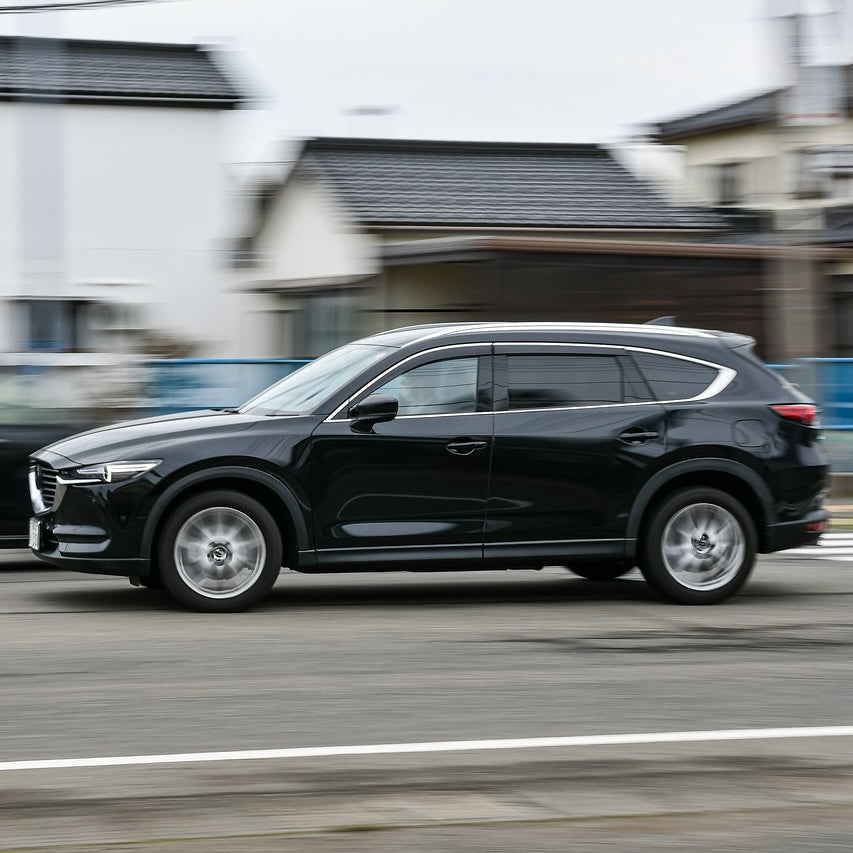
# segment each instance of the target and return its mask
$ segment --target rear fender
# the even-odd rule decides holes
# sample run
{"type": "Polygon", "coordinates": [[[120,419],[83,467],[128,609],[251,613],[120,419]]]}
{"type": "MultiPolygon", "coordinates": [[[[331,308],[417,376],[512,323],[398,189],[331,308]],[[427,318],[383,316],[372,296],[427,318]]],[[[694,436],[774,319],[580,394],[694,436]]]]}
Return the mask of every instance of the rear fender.
{"type": "MultiPolygon", "coordinates": [[[[650,505],[661,492],[666,490],[667,485],[686,475],[704,473],[724,474],[735,477],[744,483],[755,495],[761,508],[765,527],[777,520],[772,494],[763,479],[754,471],[742,463],[727,459],[717,458],[696,458],[676,463],[658,472],[649,479],[640,490],[632,506],[626,531],[626,556],[634,558],[644,515],[650,505]]],[[[760,541],[764,538],[761,524],[756,524],[760,541]]]]}

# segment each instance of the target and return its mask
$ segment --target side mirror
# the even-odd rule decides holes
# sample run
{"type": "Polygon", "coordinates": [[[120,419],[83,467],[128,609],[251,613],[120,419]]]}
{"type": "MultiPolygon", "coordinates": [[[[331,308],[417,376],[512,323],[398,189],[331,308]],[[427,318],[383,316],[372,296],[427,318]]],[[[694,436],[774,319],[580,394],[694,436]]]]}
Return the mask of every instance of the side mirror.
{"type": "Polygon", "coordinates": [[[397,416],[399,404],[397,399],[385,394],[371,394],[350,409],[349,414],[352,429],[361,432],[370,432],[376,423],[391,421],[397,416]]]}

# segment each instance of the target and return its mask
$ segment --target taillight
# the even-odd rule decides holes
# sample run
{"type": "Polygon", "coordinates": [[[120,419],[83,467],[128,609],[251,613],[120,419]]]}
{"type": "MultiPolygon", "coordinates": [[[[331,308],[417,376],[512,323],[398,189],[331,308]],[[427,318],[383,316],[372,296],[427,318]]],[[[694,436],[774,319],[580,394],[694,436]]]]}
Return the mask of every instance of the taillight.
{"type": "Polygon", "coordinates": [[[819,422],[818,416],[819,411],[817,406],[810,404],[779,404],[770,406],[771,409],[784,419],[807,426],[817,426],[819,422]]]}

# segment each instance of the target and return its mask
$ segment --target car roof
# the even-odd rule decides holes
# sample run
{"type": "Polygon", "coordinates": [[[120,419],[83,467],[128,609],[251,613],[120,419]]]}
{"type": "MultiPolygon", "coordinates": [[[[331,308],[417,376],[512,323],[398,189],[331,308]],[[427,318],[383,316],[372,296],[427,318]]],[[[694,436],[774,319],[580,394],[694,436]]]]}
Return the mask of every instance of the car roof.
{"type": "Polygon", "coordinates": [[[381,332],[362,341],[394,347],[404,347],[442,342],[459,343],[485,340],[490,341],[594,342],[641,346],[648,345],[681,348],[678,344],[718,344],[721,339],[729,339],[728,345],[743,345],[752,343],[752,339],[719,331],[653,324],[580,323],[573,322],[458,322],[416,325],[381,332]]]}

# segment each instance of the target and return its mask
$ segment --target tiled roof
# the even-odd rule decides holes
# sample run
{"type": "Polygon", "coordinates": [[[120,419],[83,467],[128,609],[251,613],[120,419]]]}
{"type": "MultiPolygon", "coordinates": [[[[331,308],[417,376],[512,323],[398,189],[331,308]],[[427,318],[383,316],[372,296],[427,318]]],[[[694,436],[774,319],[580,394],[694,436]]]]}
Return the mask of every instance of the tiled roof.
{"type": "Polygon", "coordinates": [[[673,207],[618,163],[605,149],[594,145],[452,142],[342,138],[319,138],[306,141],[297,168],[320,176],[330,183],[356,221],[369,225],[403,225],[603,229],[709,229],[724,225],[718,216],[701,208],[673,207]]]}
{"type": "Polygon", "coordinates": [[[83,40],[62,40],[0,36],[0,98],[80,100],[92,100],[128,103],[139,101],[229,108],[240,102],[241,96],[212,60],[205,50],[194,45],[161,44],[83,40]]]}
{"type": "MultiPolygon", "coordinates": [[[[672,142],[690,136],[765,123],[777,122],[784,107],[783,97],[788,90],[777,89],[715,107],[653,124],[655,138],[662,142],[672,142]]],[[[848,108],[853,106],[853,66],[846,66],[844,70],[848,108]]]]}

